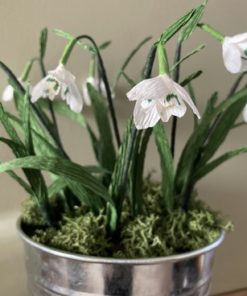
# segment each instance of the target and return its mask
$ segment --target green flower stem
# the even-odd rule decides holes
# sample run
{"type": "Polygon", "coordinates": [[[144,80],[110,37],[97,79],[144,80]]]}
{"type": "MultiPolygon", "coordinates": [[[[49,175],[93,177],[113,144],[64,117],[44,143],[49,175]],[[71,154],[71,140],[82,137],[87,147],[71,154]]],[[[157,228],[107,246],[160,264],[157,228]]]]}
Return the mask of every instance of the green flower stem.
{"type": "Polygon", "coordinates": [[[69,42],[65,49],[61,58],[60,61],[61,64],[66,65],[74,47],[77,42],[82,39],[88,39],[93,45],[96,52],[96,55],[98,60],[100,75],[101,76],[105,86],[106,90],[107,98],[109,106],[112,122],[116,140],[118,147],[120,147],[121,143],[120,135],[114,107],[112,97],[111,91],[107,76],[102,57],[101,56],[99,49],[96,43],[93,38],[88,35],[80,35],[69,42]]]}
{"type": "MultiPolygon", "coordinates": [[[[175,153],[176,138],[177,124],[177,117],[173,116],[172,126],[171,137],[171,150],[172,156],[174,159],[175,153]]],[[[181,59],[182,43],[178,41],[175,54],[174,60],[174,64],[175,64],[181,59]]],[[[180,64],[178,64],[173,73],[173,80],[178,83],[179,82],[180,74],[180,64]]]]}
{"type": "Polygon", "coordinates": [[[223,43],[225,36],[219,32],[214,29],[214,28],[207,24],[201,23],[202,24],[198,24],[198,25],[202,30],[206,32],[214,38],[220,42],[223,43]]]}
{"type": "Polygon", "coordinates": [[[159,74],[161,75],[170,73],[169,72],[169,67],[168,60],[165,47],[164,46],[160,41],[157,46],[158,57],[159,69],[159,74]]]}

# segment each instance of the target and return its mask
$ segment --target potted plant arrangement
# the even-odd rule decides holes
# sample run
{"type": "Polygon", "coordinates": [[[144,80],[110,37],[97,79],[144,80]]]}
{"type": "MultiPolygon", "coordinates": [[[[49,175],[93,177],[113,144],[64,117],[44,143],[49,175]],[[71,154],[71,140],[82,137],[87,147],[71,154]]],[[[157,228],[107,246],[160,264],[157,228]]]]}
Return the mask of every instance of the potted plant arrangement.
{"type": "Polygon", "coordinates": [[[29,197],[23,204],[22,212],[18,227],[25,246],[29,290],[31,295],[131,295],[136,296],[209,295],[211,271],[215,248],[222,242],[225,232],[232,227],[220,214],[198,199],[195,187],[198,181],[227,160],[247,151],[247,146],[225,153],[219,157],[213,157],[232,128],[241,125],[237,120],[243,110],[247,121],[247,87],[239,87],[247,69],[247,33],[228,38],[201,21],[207,1],[204,1],[166,29],[150,48],[139,82],[134,81],[127,73],[127,67],[137,53],[151,38],[146,38],[132,51],[121,68],[112,88],[109,83],[101,52],[110,42],[98,46],[92,37],[85,35],[76,37],[59,30],[54,30],[55,34],[66,39],[67,43],[57,67],[47,73],[44,62],[47,40],[47,28],[41,32],[39,56],[30,60],[19,78],[1,61],[0,67],[8,75],[9,83],[3,94],[3,101],[14,101],[17,113],[11,115],[0,103],[0,121],[9,137],[0,137],[0,142],[11,149],[16,159],[0,164],[0,172],[6,172],[25,189],[29,197]],[[217,92],[211,96],[204,111],[198,111],[193,85],[202,72],[200,70],[181,80],[180,69],[184,61],[192,58],[206,46],[202,45],[188,53],[182,54],[183,43],[190,38],[196,29],[204,31],[214,37],[223,51],[223,60],[228,71],[240,74],[226,98],[219,102],[217,92]],[[57,122],[56,114],[64,116],[77,123],[88,131],[97,164],[84,166],[73,162],[65,150],[61,139],[57,122]],[[135,102],[133,117],[128,120],[124,133],[120,135],[113,97],[116,85],[121,76],[129,83],[128,99],[135,102]],[[67,64],[76,45],[91,55],[89,77],[83,84],[83,96],[67,64]],[[179,157],[178,163],[174,162],[177,125],[177,120],[186,114],[187,106],[194,112],[194,127],[179,157]],[[150,137],[154,138],[160,158],[161,180],[157,183],[144,176],[144,162],[150,137]],[[40,66],[42,78],[33,88],[29,85],[28,78],[34,62],[40,66]],[[166,45],[171,38],[178,38],[173,64],[166,53],[166,45]],[[83,114],[83,104],[89,105],[95,118],[96,130],[83,114]],[[171,139],[167,137],[166,123],[172,119],[171,139]],[[52,181],[48,184],[42,172],[48,172],[52,181]],[[13,171],[18,168],[22,169],[25,179],[13,171]],[[158,62],[159,73],[153,73],[153,65],[158,62]]]}

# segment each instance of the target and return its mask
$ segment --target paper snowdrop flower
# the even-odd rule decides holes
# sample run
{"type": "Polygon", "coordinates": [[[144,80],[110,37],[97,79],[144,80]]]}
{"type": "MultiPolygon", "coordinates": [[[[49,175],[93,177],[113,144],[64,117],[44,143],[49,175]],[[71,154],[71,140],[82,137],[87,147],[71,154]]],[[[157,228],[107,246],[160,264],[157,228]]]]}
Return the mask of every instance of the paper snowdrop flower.
{"type": "Polygon", "coordinates": [[[225,37],[223,43],[223,58],[225,66],[228,71],[232,73],[238,73],[243,72],[247,70],[247,33],[241,33],[243,34],[239,34],[232,37],[225,37]]]}
{"type": "MultiPolygon", "coordinates": [[[[4,90],[2,96],[2,101],[7,102],[9,102],[13,100],[14,98],[14,89],[11,85],[7,85],[4,90]]],[[[19,79],[20,80],[18,80],[23,87],[26,85],[19,79]]]]}
{"type": "Polygon", "coordinates": [[[243,112],[243,118],[246,123],[247,123],[247,104],[246,104],[244,109],[243,112]]]}
{"type": "Polygon", "coordinates": [[[83,107],[83,103],[81,95],[76,85],[75,81],[75,77],[65,68],[63,64],[59,64],[55,70],[49,71],[47,76],[40,81],[32,90],[31,102],[33,103],[37,101],[41,98],[47,98],[54,101],[54,98],[60,94],[62,99],[66,101],[72,111],[79,113],[83,107]]]}
{"type": "Polygon", "coordinates": [[[182,117],[186,112],[187,108],[185,104],[186,102],[188,104],[196,116],[200,118],[199,113],[195,105],[189,95],[185,90],[185,89],[175,82],[166,74],[153,78],[144,80],[131,89],[127,94],[127,96],[130,101],[136,101],[134,112],[134,122],[137,129],[144,129],[155,126],[157,122],[161,119],[163,122],[167,122],[172,115],[178,117],[182,117]]]}
{"type": "MultiPolygon", "coordinates": [[[[100,80],[100,83],[98,79],[92,76],[90,76],[83,82],[82,86],[83,94],[83,98],[86,105],[90,106],[91,104],[91,99],[89,95],[87,87],[87,83],[89,83],[102,94],[103,97],[107,97],[106,89],[103,80],[100,80]]],[[[112,99],[113,98],[115,97],[115,93],[114,93],[111,88],[112,99]]]]}

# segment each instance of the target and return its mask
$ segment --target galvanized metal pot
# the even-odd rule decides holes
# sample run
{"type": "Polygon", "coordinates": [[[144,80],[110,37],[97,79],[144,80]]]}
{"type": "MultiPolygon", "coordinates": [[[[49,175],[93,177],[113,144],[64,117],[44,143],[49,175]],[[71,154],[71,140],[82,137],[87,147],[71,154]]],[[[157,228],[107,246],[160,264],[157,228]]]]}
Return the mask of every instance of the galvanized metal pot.
{"type": "Polygon", "coordinates": [[[35,296],[99,296],[103,295],[116,296],[208,296],[210,292],[212,268],[215,250],[221,243],[224,238],[224,233],[213,243],[199,250],[183,254],[166,257],[146,259],[131,260],[91,257],[78,255],[50,248],[34,242],[24,233],[19,223],[19,231],[25,247],[27,275],[28,275],[28,286],[30,295],[35,296]]]}

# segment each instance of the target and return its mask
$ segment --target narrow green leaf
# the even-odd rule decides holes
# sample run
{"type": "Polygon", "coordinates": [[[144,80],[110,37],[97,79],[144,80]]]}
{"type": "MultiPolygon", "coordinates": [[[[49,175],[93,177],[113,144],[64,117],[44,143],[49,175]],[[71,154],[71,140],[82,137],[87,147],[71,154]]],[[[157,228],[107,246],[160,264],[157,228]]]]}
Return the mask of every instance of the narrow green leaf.
{"type": "MultiPolygon", "coordinates": [[[[79,124],[83,127],[87,126],[86,125],[86,122],[84,116],[80,113],[73,112],[69,107],[70,106],[66,105],[63,101],[54,100],[56,101],[51,102],[53,103],[53,107],[56,113],[69,119],[79,124]]],[[[40,104],[41,107],[48,109],[49,107],[48,103],[46,100],[42,100],[40,104]]]]}
{"type": "Polygon", "coordinates": [[[34,196],[35,194],[32,189],[29,185],[29,184],[24,181],[24,180],[12,171],[8,171],[7,174],[11,177],[26,191],[30,196],[34,196]]]}
{"type": "Polygon", "coordinates": [[[117,205],[118,217],[120,219],[121,210],[123,201],[125,197],[128,179],[128,175],[131,165],[132,158],[133,154],[132,154],[134,147],[136,136],[137,131],[132,121],[128,121],[128,123],[124,133],[124,138],[122,142],[114,169],[111,182],[109,189],[110,194],[117,205]]]}
{"type": "Polygon", "coordinates": [[[84,187],[90,190],[101,197],[104,200],[111,203],[112,202],[109,196],[107,189],[94,177],[89,173],[87,171],[84,167],[70,161],[66,159],[60,158],[42,156],[30,156],[28,157],[18,158],[14,160],[0,164],[0,173],[5,171],[12,170],[18,168],[23,168],[41,170],[45,170],[50,172],[56,175],[64,177],[69,179],[73,181],[81,183],[84,187]]]}
{"type": "Polygon", "coordinates": [[[45,28],[41,31],[40,38],[40,59],[43,60],[45,56],[47,44],[48,30],[49,29],[45,28]]]}
{"type": "Polygon", "coordinates": [[[153,129],[156,143],[158,151],[159,151],[161,168],[162,176],[162,189],[164,200],[165,206],[168,211],[172,210],[174,205],[174,179],[173,160],[168,140],[162,123],[160,121],[153,129]]]}
{"type": "Polygon", "coordinates": [[[130,86],[133,87],[137,84],[134,80],[133,80],[124,72],[122,72],[122,75],[130,86]]]}
{"type": "Polygon", "coordinates": [[[190,57],[199,52],[205,48],[205,46],[206,45],[202,44],[196,48],[192,51],[190,52],[186,55],[180,60],[171,67],[170,68],[170,72],[174,71],[175,68],[186,60],[190,58],[190,57]]]}
{"type": "MultiPolygon", "coordinates": [[[[247,93],[243,98],[243,100],[240,100],[234,103],[225,109],[225,111],[221,113],[221,114],[213,124],[214,125],[210,127],[208,135],[207,140],[203,148],[202,154],[202,158],[198,164],[203,165],[213,156],[223,142],[224,142],[228,135],[231,130],[231,128],[241,113],[247,101],[247,93]]],[[[228,102],[229,99],[228,99],[224,102],[228,102]]],[[[221,107],[223,106],[224,107],[221,102],[221,107]]]]}
{"type": "Polygon", "coordinates": [[[213,101],[214,103],[217,99],[217,93],[214,93],[209,100],[205,111],[200,122],[199,123],[196,130],[193,132],[184,147],[179,160],[177,168],[175,182],[175,186],[176,194],[184,194],[187,185],[189,184],[191,175],[193,171],[196,161],[200,155],[201,149],[211,122],[215,115],[215,109],[211,109],[213,101]]]}
{"type": "Polygon", "coordinates": [[[63,178],[57,178],[48,188],[48,194],[49,198],[50,198],[57,195],[57,194],[61,192],[65,189],[67,185],[63,178]]]}
{"type": "Polygon", "coordinates": [[[82,205],[85,205],[91,208],[92,210],[96,211],[104,207],[104,203],[102,199],[95,195],[96,194],[90,191],[91,190],[86,190],[82,185],[81,183],[76,182],[66,179],[65,182],[76,197],[78,198],[82,205]]]}
{"type": "Polygon", "coordinates": [[[149,128],[142,132],[143,131],[138,131],[136,143],[135,147],[135,151],[133,153],[133,159],[131,169],[130,178],[129,176],[130,181],[130,185],[131,189],[130,188],[131,199],[133,210],[133,214],[136,214],[141,212],[142,205],[143,185],[143,180],[144,168],[145,158],[147,147],[150,137],[152,133],[152,128],[149,128]]]}
{"type": "MultiPolygon", "coordinates": [[[[195,93],[194,89],[191,82],[189,82],[187,88],[188,86],[188,90],[189,94],[195,105],[197,105],[195,93]]],[[[196,115],[194,113],[194,131],[197,128],[199,119],[198,119],[196,115]]]]}
{"type": "Polygon", "coordinates": [[[108,115],[108,110],[104,102],[104,99],[100,93],[89,83],[87,85],[88,92],[91,99],[92,105],[99,133],[99,139],[98,144],[100,145],[98,148],[98,155],[101,166],[109,171],[113,171],[115,163],[115,151],[110,123],[108,115]]]}
{"type": "Polygon", "coordinates": [[[180,84],[180,85],[184,87],[195,79],[199,77],[203,72],[200,70],[196,72],[194,73],[193,73],[183,80],[180,84]]]}
{"type": "Polygon", "coordinates": [[[7,114],[4,109],[1,103],[0,104],[0,121],[5,129],[5,130],[11,139],[15,142],[21,145],[22,145],[22,142],[13,126],[12,125],[9,119],[7,114]]]}
{"type": "Polygon", "coordinates": [[[181,32],[179,36],[179,42],[183,42],[189,38],[196,28],[198,23],[200,22],[201,18],[203,15],[205,8],[206,5],[208,1],[204,1],[203,5],[202,3],[198,8],[196,8],[194,13],[185,27],[181,32]]]}
{"type": "Polygon", "coordinates": [[[185,15],[178,20],[166,29],[161,36],[160,41],[163,45],[169,41],[180,29],[188,23],[194,14],[196,10],[194,9],[193,9],[190,11],[185,15]]]}
{"type": "Polygon", "coordinates": [[[147,37],[143,40],[133,49],[124,62],[120,69],[120,70],[117,75],[113,85],[113,89],[115,89],[116,86],[122,74],[123,76],[125,71],[125,70],[131,61],[139,51],[146,43],[152,39],[152,37],[150,36],[148,37],[147,37]]]}
{"type": "Polygon", "coordinates": [[[29,91],[29,87],[24,97],[23,112],[23,120],[22,118],[23,125],[23,129],[25,137],[25,145],[29,153],[29,155],[34,155],[34,150],[32,137],[30,121],[30,112],[29,91]]]}
{"type": "Polygon", "coordinates": [[[193,182],[197,182],[200,179],[205,176],[213,170],[219,166],[226,161],[227,161],[236,156],[240,155],[244,153],[247,153],[247,147],[241,147],[241,148],[228,152],[219,157],[207,164],[199,168],[194,174],[192,178],[193,180],[193,182]]]}
{"type": "Polygon", "coordinates": [[[99,45],[99,49],[102,50],[106,49],[107,48],[111,45],[112,42],[110,41],[107,41],[103,42],[103,43],[99,45]]]}

